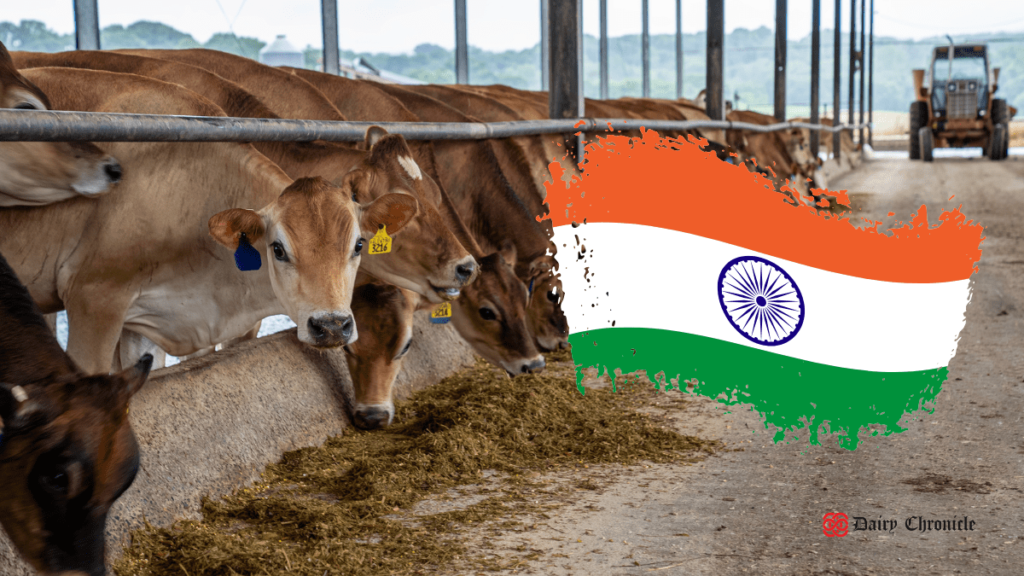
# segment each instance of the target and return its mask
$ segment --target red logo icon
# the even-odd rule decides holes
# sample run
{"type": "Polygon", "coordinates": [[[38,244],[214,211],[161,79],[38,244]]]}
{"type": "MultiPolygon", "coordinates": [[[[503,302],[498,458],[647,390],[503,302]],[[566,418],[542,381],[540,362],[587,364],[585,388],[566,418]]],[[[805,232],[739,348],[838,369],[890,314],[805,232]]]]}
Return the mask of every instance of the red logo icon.
{"type": "Polygon", "coordinates": [[[845,513],[837,512],[825,514],[823,518],[823,533],[828,537],[842,537],[847,535],[848,529],[848,518],[845,513]]]}

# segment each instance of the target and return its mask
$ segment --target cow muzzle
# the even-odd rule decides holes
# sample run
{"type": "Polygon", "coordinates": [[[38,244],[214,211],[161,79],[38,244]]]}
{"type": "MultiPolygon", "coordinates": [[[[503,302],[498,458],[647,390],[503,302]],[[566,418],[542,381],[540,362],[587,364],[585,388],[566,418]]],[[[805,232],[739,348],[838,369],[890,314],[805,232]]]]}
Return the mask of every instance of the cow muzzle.
{"type": "Polygon", "coordinates": [[[352,422],[358,428],[364,430],[373,430],[383,428],[389,425],[393,418],[393,407],[388,405],[379,405],[374,405],[358,406],[352,415],[352,422]]]}
{"type": "Polygon", "coordinates": [[[354,317],[350,314],[338,314],[332,313],[310,317],[307,322],[307,332],[310,340],[308,343],[318,347],[337,347],[350,344],[356,341],[358,335],[354,317]]]}
{"type": "Polygon", "coordinates": [[[531,359],[525,359],[506,364],[505,368],[510,377],[515,377],[516,375],[530,373],[538,373],[544,370],[546,364],[543,355],[539,354],[531,359]]]}

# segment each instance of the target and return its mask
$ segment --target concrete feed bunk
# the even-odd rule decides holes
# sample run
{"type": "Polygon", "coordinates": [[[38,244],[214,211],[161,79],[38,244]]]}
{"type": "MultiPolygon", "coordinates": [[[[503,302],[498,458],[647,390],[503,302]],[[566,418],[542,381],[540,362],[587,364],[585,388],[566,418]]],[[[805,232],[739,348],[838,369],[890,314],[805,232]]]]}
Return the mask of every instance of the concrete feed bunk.
{"type": "MultiPolygon", "coordinates": [[[[330,436],[341,434],[349,425],[345,407],[353,389],[342,350],[317,351],[308,349],[297,340],[294,329],[239,345],[156,372],[131,403],[130,416],[142,453],[141,469],[134,483],[111,509],[107,526],[108,563],[114,561],[129,542],[130,532],[143,526],[143,518],[156,526],[170,526],[176,518],[197,518],[202,496],[218,496],[254,482],[267,464],[278,461],[284,452],[306,446],[319,445],[330,436]]],[[[403,399],[414,390],[425,387],[474,362],[471,350],[450,325],[432,325],[425,313],[417,313],[412,344],[395,384],[395,399],[403,399]]],[[[35,576],[33,572],[13,550],[5,534],[0,531],[0,574],[7,576],[35,576]]]]}

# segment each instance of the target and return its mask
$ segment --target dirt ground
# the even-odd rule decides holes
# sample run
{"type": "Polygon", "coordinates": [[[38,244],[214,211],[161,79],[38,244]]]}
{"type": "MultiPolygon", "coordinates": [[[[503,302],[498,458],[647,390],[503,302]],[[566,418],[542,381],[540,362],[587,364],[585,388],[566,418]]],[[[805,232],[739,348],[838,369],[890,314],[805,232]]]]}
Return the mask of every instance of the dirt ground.
{"type": "MultiPolygon", "coordinates": [[[[532,574],[744,574],[793,575],[930,574],[1020,574],[1024,556],[1024,360],[1021,350],[1024,299],[1024,158],[995,163],[984,159],[938,159],[932,164],[902,160],[873,160],[835,182],[834,188],[848,190],[861,215],[890,222],[885,216],[891,210],[904,219],[926,203],[933,224],[941,211],[962,202],[967,215],[985,225],[987,237],[964,332],[933,414],[919,413],[920,420],[905,419],[908,431],[886,437],[863,434],[861,446],[854,453],[837,447],[834,438],[824,438],[822,447],[800,442],[774,444],[756,414],[698,398],[679,410],[664,409],[680,392],[661,393],[651,407],[682,433],[723,440],[728,449],[696,465],[618,466],[582,468],[545,478],[561,485],[580,486],[566,504],[517,530],[480,530],[466,536],[490,555],[525,558],[513,572],[532,574]],[[965,518],[975,522],[973,531],[910,532],[904,522],[917,515],[929,519],[965,518]],[[844,512],[852,519],[847,537],[828,538],[821,532],[824,513],[844,512]],[[854,516],[897,521],[893,531],[853,531],[854,516]]],[[[472,498],[458,498],[449,502],[422,503],[427,508],[472,502],[472,498]]],[[[879,322],[879,329],[898,329],[897,322],[879,322]]],[[[852,323],[873,320],[850,317],[852,323]]]]}

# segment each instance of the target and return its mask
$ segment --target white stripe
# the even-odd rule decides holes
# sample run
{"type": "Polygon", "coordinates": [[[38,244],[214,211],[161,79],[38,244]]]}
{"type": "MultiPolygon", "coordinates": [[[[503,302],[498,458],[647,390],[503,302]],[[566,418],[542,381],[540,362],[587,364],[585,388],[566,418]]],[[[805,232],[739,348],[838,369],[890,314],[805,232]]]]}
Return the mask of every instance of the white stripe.
{"type": "MultiPolygon", "coordinates": [[[[871,280],[825,271],[707,238],[671,230],[631,224],[591,223],[577,227],[561,226],[554,228],[561,278],[565,292],[563,307],[572,333],[614,326],[655,328],[690,333],[753,347],[816,363],[861,370],[895,372],[935,369],[947,365],[955,353],[971,293],[970,280],[924,284],[910,284],[871,280]],[[791,276],[803,295],[805,311],[803,325],[790,341],[777,346],[762,346],[743,337],[726,317],[718,297],[718,278],[726,263],[741,256],[758,256],[775,263],[791,276]],[[577,259],[582,246],[587,248],[583,259],[577,259]]],[[[825,250],[808,239],[807,250],[825,250]]],[[[834,248],[835,258],[843,258],[843,248],[834,248]]]]}

